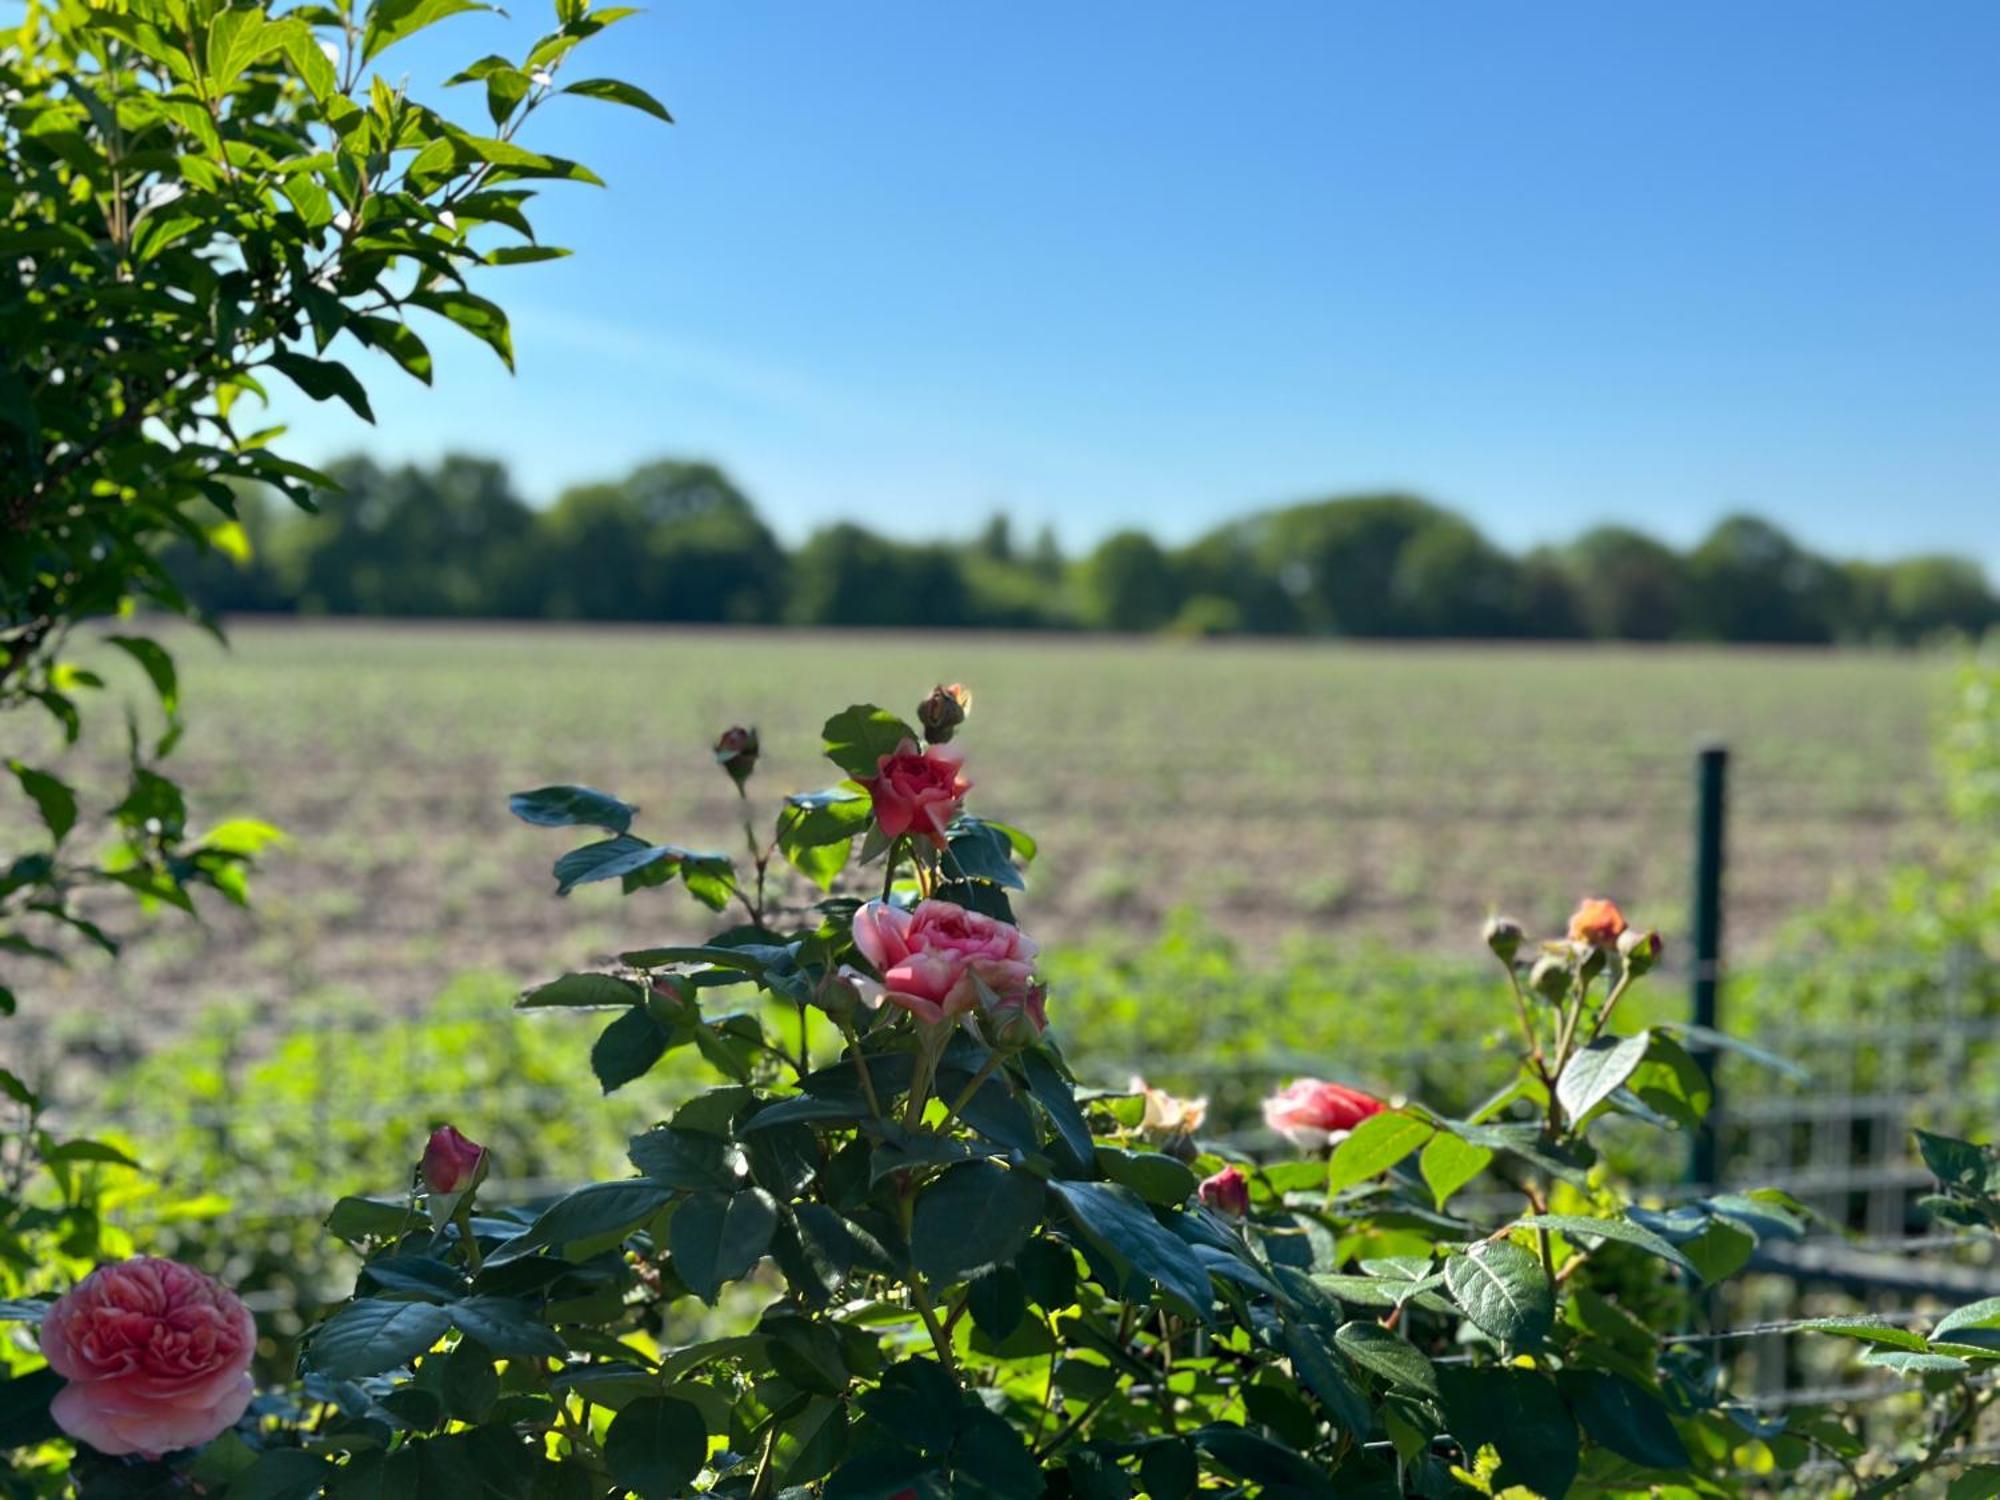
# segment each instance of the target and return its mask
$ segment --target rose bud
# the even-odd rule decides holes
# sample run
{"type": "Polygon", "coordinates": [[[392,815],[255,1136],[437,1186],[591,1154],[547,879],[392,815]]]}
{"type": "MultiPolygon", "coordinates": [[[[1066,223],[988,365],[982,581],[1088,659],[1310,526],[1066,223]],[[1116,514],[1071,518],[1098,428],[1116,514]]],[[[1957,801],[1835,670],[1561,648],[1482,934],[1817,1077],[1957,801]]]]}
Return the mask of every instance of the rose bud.
{"type": "Polygon", "coordinates": [[[1634,976],[1645,974],[1656,964],[1663,948],[1662,939],[1656,931],[1644,931],[1628,928],[1617,939],[1617,948],[1624,960],[1628,972],[1634,976]]]}
{"type": "Polygon", "coordinates": [[[1006,1052],[1023,1050],[1037,1042],[1047,1027],[1046,1002],[1046,987],[1036,980],[993,995],[985,1006],[984,1025],[987,1037],[995,1050],[1006,1052]]]}
{"type": "Polygon", "coordinates": [[[715,744],[713,752],[715,758],[740,790],[754,771],[760,751],[758,735],[754,728],[735,726],[724,731],[715,744]]]}
{"type": "Polygon", "coordinates": [[[430,1192],[442,1195],[464,1193],[475,1187],[484,1179],[489,1163],[488,1149],[466,1137],[447,1123],[432,1131],[422,1158],[421,1175],[430,1192]]]}
{"type": "Polygon", "coordinates": [[[943,685],[939,684],[918,707],[917,716],[929,744],[947,743],[969,715],[972,699],[970,692],[960,684],[943,685]]]}
{"type": "Polygon", "coordinates": [[[39,1330],[40,1348],[55,1373],[67,1381],[49,1404],[49,1413],[63,1432],[103,1454],[156,1459],[165,1453],[202,1446],[235,1424],[247,1409],[254,1391],[249,1369],[257,1341],[252,1315],[232,1291],[198,1271],[169,1260],[137,1257],[98,1268],[50,1307],[39,1330]]]}
{"type": "Polygon", "coordinates": [[[1511,963],[1524,939],[1524,932],[1520,925],[1510,918],[1495,916],[1486,922],[1483,936],[1488,947],[1504,962],[1511,963]]]}
{"type": "Polygon", "coordinates": [[[1585,943],[1602,948],[1612,946],[1626,929],[1626,923],[1621,911],[1612,901],[1602,898],[1590,898],[1581,902],[1569,921],[1568,936],[1572,942],[1585,943]]]}
{"type": "Polygon", "coordinates": [[[1559,1003],[1567,996],[1571,982],[1570,964],[1562,957],[1553,953],[1544,953],[1534,964],[1529,975],[1529,987],[1546,1000],[1559,1003]]]}
{"type": "Polygon", "coordinates": [[[1266,1124],[1302,1149],[1330,1146],[1344,1140],[1356,1125],[1386,1108],[1382,1102],[1365,1093],[1338,1084],[1302,1078],[1262,1102],[1266,1124]]]}
{"type": "Polygon", "coordinates": [[[1248,1214],[1250,1206],[1249,1181],[1238,1167],[1230,1165],[1201,1182],[1197,1190],[1200,1201],[1215,1211],[1233,1217],[1241,1218],[1248,1214]]]}

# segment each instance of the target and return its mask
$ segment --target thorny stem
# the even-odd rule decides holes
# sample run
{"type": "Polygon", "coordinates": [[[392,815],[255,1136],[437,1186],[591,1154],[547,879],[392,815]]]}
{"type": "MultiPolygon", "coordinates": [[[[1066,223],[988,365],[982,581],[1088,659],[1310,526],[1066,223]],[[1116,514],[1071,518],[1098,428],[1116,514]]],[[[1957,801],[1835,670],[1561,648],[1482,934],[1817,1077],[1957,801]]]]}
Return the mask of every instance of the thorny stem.
{"type": "Polygon", "coordinates": [[[1038,1461],[1043,1460],[1055,1453],[1108,1403],[1116,1393],[1116,1386],[1095,1398],[1046,1442],[1035,1450],[1034,1456],[1038,1461]]]}
{"type": "Polygon", "coordinates": [[[841,1029],[849,1045],[861,1087],[872,1117],[879,1120],[884,1116],[874,1085],[870,1069],[863,1051],[858,1033],[851,1020],[842,1020],[841,1029]]]}

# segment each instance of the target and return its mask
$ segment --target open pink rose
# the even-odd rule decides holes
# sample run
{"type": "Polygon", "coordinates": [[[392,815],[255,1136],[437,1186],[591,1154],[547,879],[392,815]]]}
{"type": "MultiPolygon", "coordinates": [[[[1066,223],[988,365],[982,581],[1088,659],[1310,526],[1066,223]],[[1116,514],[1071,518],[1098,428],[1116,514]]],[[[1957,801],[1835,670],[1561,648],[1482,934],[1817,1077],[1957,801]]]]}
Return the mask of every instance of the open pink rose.
{"type": "Polygon", "coordinates": [[[102,1453],[149,1457],[204,1444],[240,1420],[254,1392],[248,1369],[257,1341],[252,1316],[234,1293],[206,1275],[170,1260],[139,1257],[99,1267],[52,1306],[41,1327],[39,1344],[51,1367],[69,1383],[54,1396],[50,1411],[64,1432],[102,1453]]]}
{"type": "Polygon", "coordinates": [[[877,900],[862,907],[854,916],[853,931],[856,946],[882,976],[885,998],[930,1023],[952,1020],[974,1011],[980,1003],[976,977],[998,996],[1022,994],[1030,989],[1037,946],[1012,925],[942,900],[926,900],[909,912],[877,900]]]}
{"type": "Polygon", "coordinates": [[[905,738],[895,752],[879,757],[877,776],[860,781],[871,795],[874,816],[884,836],[893,839],[910,832],[929,839],[940,848],[946,847],[945,830],[961,809],[964,795],[974,784],[962,774],[963,753],[938,743],[921,750],[914,740],[905,738]]]}
{"type": "Polygon", "coordinates": [[[1266,1124],[1303,1149],[1323,1147],[1341,1141],[1358,1123],[1386,1108],[1382,1102],[1369,1095],[1338,1084],[1302,1078],[1262,1102],[1266,1124]]]}

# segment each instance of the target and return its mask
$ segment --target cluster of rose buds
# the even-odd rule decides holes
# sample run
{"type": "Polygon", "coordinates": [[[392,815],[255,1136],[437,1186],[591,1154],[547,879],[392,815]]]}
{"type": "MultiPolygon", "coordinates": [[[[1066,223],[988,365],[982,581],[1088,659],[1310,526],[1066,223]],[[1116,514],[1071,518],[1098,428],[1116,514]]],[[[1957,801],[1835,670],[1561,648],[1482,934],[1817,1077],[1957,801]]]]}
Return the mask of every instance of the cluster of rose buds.
{"type": "MultiPolygon", "coordinates": [[[[1558,1002],[1567,996],[1575,974],[1595,974],[1614,951],[1621,959],[1628,975],[1636,977],[1655,966],[1664,946],[1658,932],[1631,927],[1614,901],[1601,897],[1584,899],[1570,917],[1565,938],[1544,943],[1528,973],[1528,988],[1543,998],[1558,1002]]],[[[1487,922],[1483,934],[1488,947],[1511,968],[1526,939],[1520,923],[1498,915],[1487,922]]]]}

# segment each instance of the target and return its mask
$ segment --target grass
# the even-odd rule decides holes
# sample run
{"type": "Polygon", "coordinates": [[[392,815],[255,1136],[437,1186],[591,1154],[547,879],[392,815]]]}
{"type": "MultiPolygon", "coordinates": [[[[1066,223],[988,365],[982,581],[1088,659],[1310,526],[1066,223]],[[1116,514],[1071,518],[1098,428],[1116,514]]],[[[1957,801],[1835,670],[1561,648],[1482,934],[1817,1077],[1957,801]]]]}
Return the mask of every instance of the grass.
{"type": "MultiPolygon", "coordinates": [[[[767,750],[752,790],[771,799],[836,779],[817,751],[817,725],[831,709],[869,699],[906,711],[935,680],[965,680],[978,698],[965,738],[975,806],[1037,832],[1044,848],[1023,917],[1043,940],[1109,954],[1153,936],[1171,911],[1193,906],[1252,957],[1303,936],[1354,963],[1374,952],[1475,957],[1477,924],[1495,904],[1548,927],[1584,892],[1616,893],[1638,920],[1682,931],[1689,875],[1692,751],[1709,735],[1732,747],[1729,924],[1738,953],[1767,947],[1787,915],[1921,847],[1933,827],[1928,733],[1944,679],[1933,659],[1912,655],[1744,650],[1206,643],[956,635],[240,623],[228,654],[192,634],[177,637],[192,729],[175,762],[201,816],[265,815],[295,836],[261,879],[255,916],[219,911],[203,927],[166,921],[118,967],[87,961],[23,990],[25,1015],[82,1017],[105,1050],[136,1053],[213,1002],[283,1018],[307,996],[343,991],[379,1011],[409,1011],[472,968],[531,978],[633,946],[695,935],[706,918],[676,888],[623,900],[602,886],[556,902],[546,866],[567,845],[506,815],[507,792],[555,780],[586,780],[643,804],[640,833],[702,847],[737,849],[733,793],[706,748],[728,722],[756,723],[767,750]]],[[[25,811],[0,802],[3,835],[25,811]]]]}

